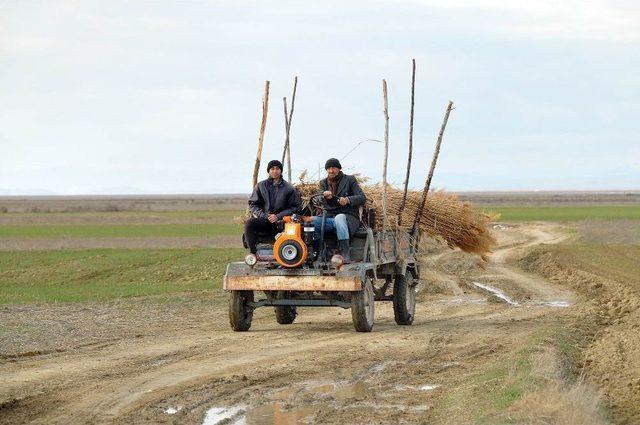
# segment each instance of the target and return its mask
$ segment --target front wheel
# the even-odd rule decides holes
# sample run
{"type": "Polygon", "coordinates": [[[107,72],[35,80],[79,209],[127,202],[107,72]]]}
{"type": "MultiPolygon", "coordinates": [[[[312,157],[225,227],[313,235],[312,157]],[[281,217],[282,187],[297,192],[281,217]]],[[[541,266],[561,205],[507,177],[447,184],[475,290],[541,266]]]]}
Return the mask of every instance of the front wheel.
{"type": "Polygon", "coordinates": [[[253,291],[232,291],[229,300],[229,318],[231,326],[234,331],[248,331],[251,325],[254,308],[250,304],[254,299],[254,295],[253,291]]]}
{"type": "Polygon", "coordinates": [[[352,321],[357,332],[369,332],[373,329],[375,308],[374,299],[374,292],[371,280],[372,279],[366,278],[363,283],[363,288],[359,291],[352,294],[351,303],[352,321]]]}
{"type": "MultiPolygon", "coordinates": [[[[293,323],[297,315],[297,311],[295,306],[275,306],[275,311],[277,323],[285,325],[293,323]]],[[[289,297],[290,293],[286,291],[278,291],[275,299],[285,299],[289,297]]]]}
{"type": "Polygon", "coordinates": [[[416,297],[416,291],[410,273],[403,275],[396,275],[394,283],[393,300],[394,314],[395,320],[398,325],[411,325],[413,322],[415,313],[416,297]]]}

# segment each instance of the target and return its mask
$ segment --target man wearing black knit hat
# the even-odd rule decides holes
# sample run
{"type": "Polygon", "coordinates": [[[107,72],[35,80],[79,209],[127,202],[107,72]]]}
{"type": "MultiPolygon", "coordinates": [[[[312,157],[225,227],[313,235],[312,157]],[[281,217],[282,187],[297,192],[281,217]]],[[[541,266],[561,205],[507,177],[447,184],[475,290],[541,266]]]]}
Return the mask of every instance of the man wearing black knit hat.
{"type": "Polygon", "coordinates": [[[267,166],[269,178],[258,183],[248,201],[251,217],[246,221],[244,235],[246,243],[251,253],[256,254],[257,232],[274,235],[277,233],[277,222],[285,217],[298,211],[301,205],[299,195],[292,185],[282,179],[282,163],[277,160],[271,160],[267,166]]]}
{"type": "MultiPolygon", "coordinates": [[[[366,198],[355,177],[351,175],[346,175],[341,171],[342,167],[338,159],[331,158],[325,162],[325,168],[327,172],[327,177],[319,182],[319,192],[322,193],[327,203],[327,216],[325,224],[325,230],[336,230],[339,249],[345,261],[350,263],[350,255],[349,238],[359,228],[359,207],[365,204],[366,198]]],[[[314,216],[312,220],[316,231],[319,235],[322,220],[321,216],[314,216]]]]}

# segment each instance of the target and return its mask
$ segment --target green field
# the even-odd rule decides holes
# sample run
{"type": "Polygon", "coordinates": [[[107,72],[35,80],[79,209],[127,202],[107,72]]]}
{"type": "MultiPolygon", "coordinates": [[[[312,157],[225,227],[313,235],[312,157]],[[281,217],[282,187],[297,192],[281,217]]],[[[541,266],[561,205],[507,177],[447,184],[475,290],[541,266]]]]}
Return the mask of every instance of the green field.
{"type": "Polygon", "coordinates": [[[12,212],[4,213],[1,217],[28,217],[34,219],[43,219],[59,217],[73,218],[78,217],[90,217],[98,219],[107,217],[110,218],[116,217],[125,218],[156,218],[165,219],[186,218],[225,219],[232,221],[235,217],[240,216],[244,213],[244,210],[234,209],[232,210],[187,210],[165,211],[83,211],[61,212],[12,212]]]}
{"type": "Polygon", "coordinates": [[[640,219],[640,205],[635,205],[631,206],[554,206],[536,207],[500,206],[483,208],[483,211],[490,214],[500,214],[499,221],[548,221],[561,222],[578,221],[592,219],[606,219],[610,220],[633,219],[640,219]]]}
{"type": "Polygon", "coordinates": [[[0,238],[66,238],[70,237],[85,238],[126,237],[210,237],[217,236],[238,235],[242,234],[242,227],[234,223],[219,223],[217,224],[137,224],[117,225],[95,224],[58,224],[46,225],[42,224],[34,225],[6,225],[0,226],[0,238]]]}
{"type": "Polygon", "coordinates": [[[242,259],[244,250],[239,248],[200,249],[113,249],[37,251],[14,251],[0,252],[0,304],[17,304],[55,302],[82,302],[127,297],[163,294],[206,289],[221,289],[221,280],[228,262],[242,259]]]}

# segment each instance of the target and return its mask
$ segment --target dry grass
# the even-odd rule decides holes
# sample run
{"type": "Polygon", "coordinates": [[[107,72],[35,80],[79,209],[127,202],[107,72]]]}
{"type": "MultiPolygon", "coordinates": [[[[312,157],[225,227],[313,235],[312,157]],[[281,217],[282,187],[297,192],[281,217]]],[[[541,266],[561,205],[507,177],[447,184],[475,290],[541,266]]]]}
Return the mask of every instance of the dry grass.
{"type": "Polygon", "coordinates": [[[600,397],[590,386],[583,382],[579,382],[568,387],[560,384],[552,384],[540,390],[526,394],[512,406],[512,419],[516,419],[518,424],[546,424],[569,425],[599,425],[608,423],[599,413],[600,397]]]}

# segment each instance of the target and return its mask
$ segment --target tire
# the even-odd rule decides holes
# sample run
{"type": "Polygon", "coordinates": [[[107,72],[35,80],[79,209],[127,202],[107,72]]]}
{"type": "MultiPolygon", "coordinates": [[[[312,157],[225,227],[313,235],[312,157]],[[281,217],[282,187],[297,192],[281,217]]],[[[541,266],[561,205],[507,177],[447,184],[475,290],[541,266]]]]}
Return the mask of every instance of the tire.
{"type": "Polygon", "coordinates": [[[416,297],[415,287],[413,284],[411,272],[404,275],[396,275],[394,283],[393,300],[394,314],[395,320],[398,325],[411,325],[413,322],[415,313],[416,297]]]}
{"type": "Polygon", "coordinates": [[[360,291],[353,293],[351,300],[351,308],[353,325],[358,332],[369,332],[373,329],[374,321],[375,306],[374,297],[374,290],[370,279],[366,278],[363,283],[363,287],[360,291]]]}
{"type": "Polygon", "coordinates": [[[253,312],[254,308],[248,304],[254,300],[253,291],[232,291],[229,300],[229,318],[232,329],[237,332],[246,331],[251,327],[253,312]]]}
{"type": "MultiPolygon", "coordinates": [[[[292,324],[297,316],[297,310],[295,306],[277,306],[273,308],[275,309],[276,319],[277,323],[284,325],[292,324]]],[[[278,291],[275,299],[285,299],[289,297],[290,293],[286,291],[278,291]]]]}

